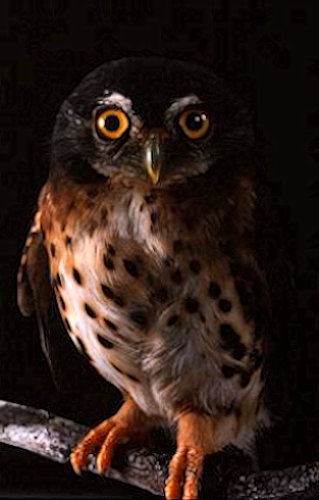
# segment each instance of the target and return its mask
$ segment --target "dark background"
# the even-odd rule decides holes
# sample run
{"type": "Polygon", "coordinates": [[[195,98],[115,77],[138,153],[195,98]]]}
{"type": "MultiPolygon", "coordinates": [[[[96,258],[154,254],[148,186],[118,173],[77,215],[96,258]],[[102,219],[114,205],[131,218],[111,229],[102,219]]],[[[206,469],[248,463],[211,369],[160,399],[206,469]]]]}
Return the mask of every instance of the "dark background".
{"type": "MultiPolygon", "coordinates": [[[[55,116],[61,103],[85,74],[104,61],[130,55],[156,54],[209,64],[242,95],[252,110],[259,139],[264,142],[273,195],[290,225],[297,254],[297,293],[301,326],[295,359],[299,391],[294,406],[284,423],[266,437],[260,453],[263,467],[278,468],[319,458],[319,333],[318,329],[319,295],[317,283],[319,268],[319,98],[319,6],[317,1],[240,0],[203,2],[182,0],[167,2],[143,0],[78,1],[2,0],[0,4],[0,199],[3,204],[0,213],[0,323],[0,398],[47,409],[92,425],[116,409],[117,394],[88,372],[79,356],[66,348],[69,364],[64,395],[56,391],[40,346],[35,319],[24,319],[17,310],[15,284],[20,254],[39,190],[47,178],[49,163],[49,143],[55,116]],[[96,389],[88,391],[87,379],[91,382],[96,389]]],[[[96,478],[76,478],[67,467],[58,466],[3,445],[0,455],[0,494],[37,494],[43,492],[51,495],[88,494],[134,495],[136,491],[96,478]]]]}

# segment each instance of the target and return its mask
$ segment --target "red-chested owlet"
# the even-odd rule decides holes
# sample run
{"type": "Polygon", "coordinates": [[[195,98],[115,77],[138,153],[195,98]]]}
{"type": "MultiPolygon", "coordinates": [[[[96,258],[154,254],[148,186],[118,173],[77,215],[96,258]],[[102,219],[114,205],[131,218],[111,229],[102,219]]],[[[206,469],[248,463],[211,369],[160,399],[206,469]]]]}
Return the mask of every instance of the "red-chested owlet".
{"type": "Polygon", "coordinates": [[[74,343],[96,370],[122,392],[125,402],[116,414],[90,431],[72,452],[71,462],[76,473],[86,467],[89,453],[97,448],[96,465],[101,474],[107,469],[116,446],[149,431],[154,425],[176,429],[176,451],[171,460],[165,489],[166,499],[197,499],[205,455],[214,453],[231,444],[247,450],[258,429],[268,424],[269,416],[264,401],[264,346],[272,304],[270,290],[257,252],[260,205],[257,194],[259,178],[251,124],[243,107],[210,70],[189,63],[149,57],[124,59],[102,65],[87,76],[63,104],[58,114],[52,140],[51,171],[39,197],[38,208],[27,240],[18,278],[20,308],[27,315],[35,308],[45,314],[46,276],[50,276],[60,314],[66,330],[74,343]]]}

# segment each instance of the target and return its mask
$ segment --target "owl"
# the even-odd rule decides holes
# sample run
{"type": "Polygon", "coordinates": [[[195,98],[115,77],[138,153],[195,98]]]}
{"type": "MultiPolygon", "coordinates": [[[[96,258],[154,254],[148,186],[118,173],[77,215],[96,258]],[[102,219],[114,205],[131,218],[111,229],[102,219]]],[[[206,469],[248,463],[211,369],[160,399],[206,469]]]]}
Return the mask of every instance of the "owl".
{"type": "Polygon", "coordinates": [[[44,318],[53,296],[65,330],[76,347],[99,374],[121,391],[124,402],[117,413],[91,430],[72,452],[71,463],[76,473],[87,467],[89,454],[96,450],[96,465],[101,474],[107,469],[118,444],[142,438],[155,427],[169,428],[176,440],[176,450],[170,461],[165,493],[167,500],[198,498],[205,456],[222,450],[230,444],[249,451],[259,429],[269,426],[271,419],[265,398],[267,382],[267,343],[272,333],[273,297],[263,251],[266,246],[262,185],[263,176],[256,152],[252,123],[245,107],[211,70],[196,64],[155,57],[137,57],[108,62],[87,75],[62,105],[58,113],[52,139],[51,171],[39,197],[37,210],[23,252],[18,278],[18,303],[25,316],[36,310],[43,335],[50,325],[44,318]]]}

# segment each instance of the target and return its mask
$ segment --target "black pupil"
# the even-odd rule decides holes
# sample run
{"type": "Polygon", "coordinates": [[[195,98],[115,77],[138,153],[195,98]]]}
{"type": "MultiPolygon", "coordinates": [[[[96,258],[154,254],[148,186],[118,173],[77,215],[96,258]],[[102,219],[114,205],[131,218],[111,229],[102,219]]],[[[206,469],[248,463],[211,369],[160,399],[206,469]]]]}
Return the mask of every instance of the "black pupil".
{"type": "Polygon", "coordinates": [[[117,131],[120,126],[120,122],[119,118],[115,115],[109,115],[105,120],[105,128],[110,131],[117,131]]]}
{"type": "Polygon", "coordinates": [[[198,130],[202,127],[203,121],[202,115],[197,113],[190,113],[187,117],[186,122],[187,128],[191,130],[197,131],[198,130]]]}

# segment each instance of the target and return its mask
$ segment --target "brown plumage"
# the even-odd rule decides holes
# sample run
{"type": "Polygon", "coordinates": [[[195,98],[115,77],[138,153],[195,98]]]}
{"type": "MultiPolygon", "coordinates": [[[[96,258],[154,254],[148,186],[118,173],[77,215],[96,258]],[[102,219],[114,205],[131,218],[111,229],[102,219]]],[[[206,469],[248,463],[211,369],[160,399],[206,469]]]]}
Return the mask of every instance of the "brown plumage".
{"type": "Polygon", "coordinates": [[[166,491],[166,498],[196,498],[205,455],[221,450],[230,443],[248,450],[258,428],[269,424],[269,416],[263,402],[264,381],[262,376],[264,339],[271,307],[265,274],[259,264],[256,246],[256,185],[256,168],[247,118],[235,100],[215,77],[203,70],[183,63],[133,59],[105,65],[89,76],[61,107],[53,139],[52,172],[41,193],[34,225],[31,229],[18,278],[20,307],[28,315],[32,310],[29,287],[33,293],[37,309],[44,311],[49,295],[32,276],[44,273],[45,259],[39,265],[40,254],[47,256],[51,283],[65,327],[75,345],[99,373],[122,391],[125,401],[120,411],[91,432],[72,453],[71,461],[76,472],[85,467],[90,450],[100,444],[97,464],[101,472],[109,465],[112,452],[117,443],[139,435],[155,425],[177,426],[177,450],[171,462],[166,491]],[[163,91],[153,103],[146,99],[155,82],[163,91]],[[131,81],[137,67],[141,68],[141,80],[131,81]],[[129,129],[121,131],[127,124],[118,110],[130,119],[129,129]],[[176,88],[172,90],[170,76],[174,71],[176,88]],[[146,94],[140,102],[142,84],[146,94]],[[114,130],[122,134],[114,139],[114,130]]]}

